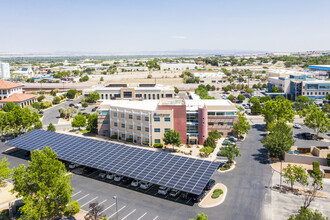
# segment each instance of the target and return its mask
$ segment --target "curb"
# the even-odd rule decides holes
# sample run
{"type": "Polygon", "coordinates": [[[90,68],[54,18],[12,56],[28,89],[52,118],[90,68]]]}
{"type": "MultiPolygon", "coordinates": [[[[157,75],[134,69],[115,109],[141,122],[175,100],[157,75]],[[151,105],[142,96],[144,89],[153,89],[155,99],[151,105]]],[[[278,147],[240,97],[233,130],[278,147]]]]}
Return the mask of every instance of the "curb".
{"type": "Polygon", "coordinates": [[[229,169],[224,171],[222,171],[219,169],[217,169],[217,172],[221,173],[225,173],[233,170],[236,166],[236,161],[234,161],[234,165],[229,169]]]}
{"type": "MultiPolygon", "coordinates": [[[[212,208],[217,206],[223,203],[226,197],[227,193],[227,191],[228,191],[226,186],[225,185],[221,183],[222,186],[224,186],[224,190],[222,199],[218,202],[214,204],[206,206],[201,206],[199,202],[198,206],[201,208],[212,208]]],[[[213,192],[211,189],[210,191],[204,198],[201,202],[204,201],[204,200],[210,193],[214,193],[213,192]]]]}

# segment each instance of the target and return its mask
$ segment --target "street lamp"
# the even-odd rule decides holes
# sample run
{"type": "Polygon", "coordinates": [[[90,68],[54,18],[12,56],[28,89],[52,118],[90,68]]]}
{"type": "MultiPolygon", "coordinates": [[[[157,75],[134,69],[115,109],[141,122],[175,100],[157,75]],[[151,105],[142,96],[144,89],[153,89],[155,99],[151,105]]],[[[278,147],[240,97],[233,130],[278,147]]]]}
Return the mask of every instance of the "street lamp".
{"type": "Polygon", "coordinates": [[[114,198],[116,202],[116,212],[117,220],[118,220],[118,209],[117,196],[115,196],[117,195],[113,196],[113,200],[114,198]]]}
{"type": "Polygon", "coordinates": [[[281,167],[280,180],[280,188],[282,191],[282,166],[283,160],[281,160],[281,167]]]}

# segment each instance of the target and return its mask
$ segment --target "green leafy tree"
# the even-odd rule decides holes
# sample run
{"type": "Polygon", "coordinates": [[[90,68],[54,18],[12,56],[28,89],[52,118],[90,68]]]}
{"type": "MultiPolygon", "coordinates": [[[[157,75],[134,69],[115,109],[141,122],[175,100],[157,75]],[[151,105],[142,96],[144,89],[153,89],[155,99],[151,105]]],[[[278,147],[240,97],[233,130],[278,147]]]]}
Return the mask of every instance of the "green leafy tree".
{"type": "Polygon", "coordinates": [[[245,100],[245,96],[241,94],[240,93],[237,97],[238,100],[243,101],[245,100]]]}
{"type": "Polygon", "coordinates": [[[48,101],[44,101],[40,103],[40,108],[42,109],[46,109],[52,106],[52,102],[48,101]]]}
{"type": "Polygon", "coordinates": [[[72,99],[74,99],[76,95],[78,92],[76,89],[71,89],[69,90],[68,90],[66,94],[67,98],[72,99]]]}
{"type": "Polygon", "coordinates": [[[330,93],[329,93],[325,96],[325,100],[326,99],[330,101],[330,93]]]}
{"type": "Polygon", "coordinates": [[[245,113],[238,113],[238,120],[233,126],[233,131],[236,133],[239,138],[243,136],[243,135],[248,133],[248,129],[249,131],[251,128],[251,126],[248,121],[244,114],[245,113]]]}
{"type": "Polygon", "coordinates": [[[221,134],[218,132],[219,131],[215,129],[213,130],[208,133],[208,137],[212,137],[215,141],[216,140],[221,138],[221,134]]]}
{"type": "Polygon", "coordinates": [[[208,216],[203,213],[199,214],[198,213],[196,219],[192,218],[188,220],[208,220],[208,216]]]}
{"type": "Polygon", "coordinates": [[[238,148],[232,145],[227,146],[221,147],[221,156],[227,157],[227,162],[228,164],[232,164],[236,157],[241,156],[240,152],[239,152],[238,148]]]}
{"type": "Polygon", "coordinates": [[[10,163],[9,163],[7,158],[5,157],[4,156],[0,162],[0,187],[4,185],[5,185],[3,181],[6,179],[9,179],[12,173],[12,171],[9,167],[10,163]]]}
{"type": "Polygon", "coordinates": [[[31,104],[31,106],[39,111],[40,111],[41,107],[39,102],[35,102],[31,104]]]}
{"type": "Polygon", "coordinates": [[[250,97],[249,102],[253,104],[257,102],[260,102],[259,98],[255,96],[251,97],[251,99],[250,97]]]}
{"type": "Polygon", "coordinates": [[[179,93],[179,89],[176,87],[174,87],[174,91],[177,95],[179,93]]]}
{"type": "Polygon", "coordinates": [[[308,175],[303,167],[295,165],[291,166],[291,164],[287,164],[289,165],[285,168],[283,168],[283,174],[282,174],[284,178],[286,183],[290,184],[291,188],[292,191],[293,189],[293,187],[296,182],[299,183],[304,186],[308,186],[309,185],[308,180],[308,175]]]}
{"type": "Polygon", "coordinates": [[[308,98],[307,96],[298,96],[295,101],[293,105],[295,110],[298,111],[302,111],[307,110],[309,109],[312,104],[313,106],[313,100],[308,98]]]}
{"type": "Polygon", "coordinates": [[[61,97],[55,96],[53,99],[52,103],[55,105],[56,104],[60,104],[61,99],[59,98],[61,97]]]}
{"type": "Polygon", "coordinates": [[[245,91],[247,93],[248,93],[252,94],[254,91],[254,90],[250,88],[246,88],[245,91]]]}
{"type": "Polygon", "coordinates": [[[73,191],[70,181],[71,177],[65,168],[64,164],[56,159],[58,155],[49,147],[44,147],[44,149],[31,152],[31,161],[27,167],[22,163],[18,168],[14,168],[13,177],[13,188],[12,192],[18,193],[18,197],[23,197],[24,206],[19,209],[23,214],[23,219],[52,219],[65,211],[67,205],[71,200],[71,195],[73,191]]]}
{"type": "Polygon", "coordinates": [[[277,87],[273,87],[271,91],[273,93],[279,93],[280,91],[281,90],[277,87]]]}
{"type": "Polygon", "coordinates": [[[46,96],[42,95],[37,98],[38,102],[42,102],[43,99],[44,101],[45,97],[46,96]]]}
{"type": "Polygon", "coordinates": [[[81,129],[79,128],[86,126],[86,119],[83,115],[80,114],[76,115],[73,119],[72,124],[71,122],[72,127],[78,127],[79,131],[81,129]]]}
{"type": "Polygon", "coordinates": [[[69,216],[73,216],[80,211],[80,206],[78,202],[79,201],[73,201],[71,202],[67,205],[67,206],[65,210],[65,214],[69,216]]]}
{"type": "Polygon", "coordinates": [[[37,129],[42,129],[43,127],[43,125],[41,121],[39,121],[35,123],[34,128],[37,129]]]}
{"type": "Polygon", "coordinates": [[[325,103],[322,107],[322,111],[325,113],[328,113],[329,115],[330,111],[330,104],[329,103],[325,103]]]}
{"type": "Polygon", "coordinates": [[[104,78],[102,76],[100,79],[100,82],[104,81],[104,78]]]}
{"type": "Polygon", "coordinates": [[[267,95],[268,96],[264,96],[260,97],[260,103],[264,103],[271,100],[271,97],[267,95]]]}
{"type": "Polygon", "coordinates": [[[287,122],[293,122],[294,118],[294,112],[292,108],[292,103],[288,100],[280,101],[282,100],[272,100],[264,103],[264,107],[262,111],[262,115],[264,116],[264,120],[265,120],[267,124],[270,123],[280,120],[284,120],[287,122]]]}
{"type": "Polygon", "coordinates": [[[291,215],[288,220],[329,220],[329,218],[325,216],[324,216],[317,210],[313,211],[309,209],[302,207],[301,208],[298,214],[294,215],[291,215]]]}
{"type": "Polygon", "coordinates": [[[231,93],[227,98],[229,99],[227,100],[233,101],[235,99],[235,95],[234,97],[231,93]]]}
{"type": "Polygon", "coordinates": [[[317,136],[320,134],[318,133],[323,133],[327,132],[330,128],[330,120],[328,116],[317,107],[315,106],[313,106],[307,114],[306,118],[304,120],[304,124],[315,131],[317,136]]]}
{"type": "Polygon", "coordinates": [[[47,128],[48,132],[49,131],[55,132],[56,131],[56,127],[51,123],[50,123],[47,128]]]}
{"type": "Polygon", "coordinates": [[[97,134],[98,132],[98,126],[97,119],[98,121],[98,116],[95,112],[94,114],[92,114],[88,117],[88,121],[87,128],[86,128],[89,132],[97,134]]]}
{"type": "Polygon", "coordinates": [[[214,148],[207,146],[202,148],[201,147],[200,152],[201,152],[205,154],[205,156],[209,156],[214,150],[214,148]]]}
{"type": "Polygon", "coordinates": [[[180,133],[175,130],[170,129],[168,130],[164,133],[164,135],[163,140],[165,145],[173,145],[173,149],[174,151],[174,146],[180,147],[179,146],[181,145],[182,141],[182,139],[180,137],[180,133]]]}
{"type": "Polygon", "coordinates": [[[100,97],[100,96],[98,92],[94,91],[92,93],[91,91],[86,99],[86,102],[90,103],[94,103],[101,98],[100,97]]]}
{"type": "Polygon", "coordinates": [[[86,102],[82,102],[82,107],[86,108],[87,106],[88,108],[88,103],[86,102]]]}
{"type": "Polygon", "coordinates": [[[255,115],[259,115],[261,114],[263,109],[262,108],[259,101],[256,101],[256,103],[255,101],[251,107],[251,114],[255,115]]]}
{"type": "Polygon", "coordinates": [[[9,112],[13,110],[16,105],[16,104],[12,102],[8,102],[3,106],[3,110],[6,112],[9,112]]]}
{"type": "Polygon", "coordinates": [[[271,157],[275,157],[282,158],[285,152],[289,151],[295,142],[292,135],[293,135],[292,128],[287,125],[285,121],[281,120],[276,122],[270,126],[269,125],[269,129],[270,133],[266,136],[266,138],[261,140],[261,143],[262,141],[264,147],[269,151],[271,157]]]}
{"type": "Polygon", "coordinates": [[[210,147],[214,149],[216,147],[216,143],[214,138],[211,136],[210,136],[206,138],[203,144],[204,147],[210,147]]]}

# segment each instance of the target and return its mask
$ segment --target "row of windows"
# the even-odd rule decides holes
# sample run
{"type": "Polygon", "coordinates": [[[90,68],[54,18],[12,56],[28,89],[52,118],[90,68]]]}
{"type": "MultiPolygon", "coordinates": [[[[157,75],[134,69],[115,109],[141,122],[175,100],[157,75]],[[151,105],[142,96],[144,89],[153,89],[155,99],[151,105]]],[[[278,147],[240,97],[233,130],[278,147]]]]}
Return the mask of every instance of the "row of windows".
{"type": "MultiPolygon", "coordinates": [[[[131,124],[129,124],[128,126],[129,127],[127,128],[132,130],[133,129],[133,125],[131,124]]],[[[125,128],[126,126],[124,123],[121,123],[120,126],[121,128],[125,128]]],[[[145,132],[149,132],[149,127],[145,127],[144,130],[145,132]]],[[[141,126],[136,126],[136,129],[139,131],[141,131],[141,126]]],[[[118,127],[118,123],[116,122],[114,122],[114,127],[118,127]]]]}
{"type": "MultiPolygon", "coordinates": [[[[142,98],[142,96],[145,99],[157,99],[164,98],[164,94],[142,94],[135,94],[136,98],[142,98]]],[[[114,98],[119,98],[122,96],[119,94],[101,94],[101,99],[106,99],[106,100],[114,98]]],[[[132,92],[128,91],[129,92],[124,91],[124,98],[132,98],[132,92]]],[[[173,94],[165,94],[165,97],[168,98],[172,98],[173,96],[173,94]]]]}
{"type": "MultiPolygon", "coordinates": [[[[218,122],[218,124],[217,122],[218,126],[223,126],[224,124],[223,122],[218,122]]],[[[226,125],[232,126],[234,124],[232,122],[228,122],[227,124],[226,122],[226,125]]],[[[209,127],[210,126],[214,126],[214,123],[212,122],[208,122],[209,127]]]]}
{"type": "MultiPolygon", "coordinates": [[[[160,133],[161,129],[159,128],[154,128],[154,132],[156,133],[160,133]]],[[[165,132],[169,130],[171,128],[165,128],[164,131],[165,132]]]]}
{"type": "MultiPolygon", "coordinates": [[[[154,117],[154,121],[156,122],[160,122],[160,117],[154,117]]],[[[164,120],[166,122],[170,122],[171,120],[169,117],[165,117],[164,120]]]]}
{"type": "MultiPolygon", "coordinates": [[[[307,92],[307,95],[325,95],[329,93],[330,92],[307,92]]],[[[305,95],[305,92],[303,92],[303,95],[305,95]]]]}
{"type": "Polygon", "coordinates": [[[235,115],[235,112],[208,112],[208,114],[209,116],[222,115],[230,116],[235,115]]]}
{"type": "MultiPolygon", "coordinates": [[[[121,139],[127,139],[125,138],[129,139],[133,139],[133,135],[130,135],[130,134],[126,136],[123,132],[120,136],[121,139]]],[[[135,138],[136,138],[134,141],[134,143],[141,143],[142,140],[140,136],[136,136],[135,138]]],[[[144,142],[148,142],[147,143],[149,142],[149,138],[144,138],[144,142]]],[[[113,133],[113,135],[118,136],[118,135],[117,133],[113,133]]]]}
{"type": "MultiPolygon", "coordinates": [[[[124,113],[120,113],[120,116],[121,118],[125,118],[125,114],[124,113]]],[[[113,117],[118,117],[118,116],[117,112],[113,112],[113,117]]],[[[141,116],[139,115],[137,115],[136,118],[136,120],[141,120],[141,116]]],[[[149,121],[149,117],[147,116],[145,116],[144,119],[144,121],[149,121]]],[[[133,119],[133,115],[131,114],[129,114],[128,117],[129,119],[133,119]]]]}

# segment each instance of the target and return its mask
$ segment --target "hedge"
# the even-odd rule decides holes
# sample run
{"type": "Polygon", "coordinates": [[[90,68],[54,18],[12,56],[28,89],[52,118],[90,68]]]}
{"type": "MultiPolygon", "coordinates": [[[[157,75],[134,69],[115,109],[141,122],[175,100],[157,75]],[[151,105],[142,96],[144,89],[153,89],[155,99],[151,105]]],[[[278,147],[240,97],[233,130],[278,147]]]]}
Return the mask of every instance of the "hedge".
{"type": "Polygon", "coordinates": [[[155,143],[153,146],[156,148],[163,148],[163,144],[161,143],[155,143]]]}
{"type": "Polygon", "coordinates": [[[313,161],[313,171],[316,176],[320,176],[321,175],[319,162],[317,161],[313,161]]]}

